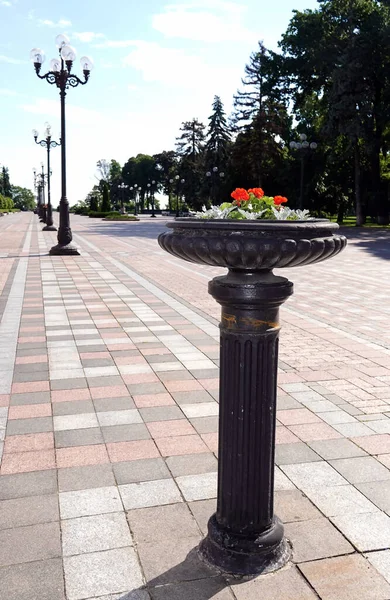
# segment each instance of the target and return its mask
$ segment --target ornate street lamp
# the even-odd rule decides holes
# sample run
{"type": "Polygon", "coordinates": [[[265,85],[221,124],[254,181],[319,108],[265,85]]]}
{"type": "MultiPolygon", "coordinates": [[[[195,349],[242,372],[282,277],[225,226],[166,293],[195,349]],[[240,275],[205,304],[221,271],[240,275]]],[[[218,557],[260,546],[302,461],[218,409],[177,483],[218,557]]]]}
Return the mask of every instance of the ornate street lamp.
{"type": "Polygon", "coordinates": [[[45,194],[46,176],[44,173],[44,165],[42,161],[41,166],[41,173],[37,173],[36,168],[33,169],[34,177],[34,185],[37,192],[37,213],[41,222],[46,223],[46,217],[45,194]]]}
{"type": "Polygon", "coordinates": [[[57,231],[56,227],[54,226],[53,221],[51,198],[50,178],[51,174],[50,163],[50,149],[61,145],[61,140],[57,142],[51,139],[51,126],[46,122],[45,138],[38,142],[38,131],[33,129],[33,134],[35,142],[43,147],[46,147],[47,151],[47,177],[48,195],[48,199],[46,217],[46,225],[43,229],[43,231],[57,231]]]}
{"type": "Polygon", "coordinates": [[[152,179],[152,182],[147,184],[148,189],[149,193],[149,199],[151,199],[152,209],[151,219],[152,218],[156,218],[155,211],[155,189],[156,181],[152,179]]]}
{"type": "Polygon", "coordinates": [[[41,216],[41,193],[40,186],[38,182],[38,179],[39,175],[37,175],[37,173],[36,168],[33,168],[34,184],[34,189],[36,193],[36,202],[37,206],[36,213],[40,218],[41,216]]]}
{"type": "Polygon", "coordinates": [[[211,171],[207,171],[205,176],[209,179],[210,183],[209,202],[212,198],[215,202],[215,199],[214,188],[215,184],[219,185],[219,182],[225,177],[225,173],[223,171],[219,171],[219,169],[217,166],[213,167],[211,171]]]}
{"type": "MultiPolygon", "coordinates": [[[[137,216],[137,199],[138,189],[139,189],[137,184],[134,184],[134,211],[134,216],[137,216]]],[[[132,190],[133,188],[129,188],[132,190]]]]}
{"type": "MultiPolygon", "coordinates": [[[[121,211],[123,215],[126,212],[124,206],[124,190],[128,188],[129,188],[129,186],[123,182],[122,183],[118,185],[118,187],[121,191],[121,211]]],[[[130,189],[132,189],[131,187],[130,189]]]]}
{"type": "Polygon", "coordinates": [[[311,150],[315,151],[319,145],[315,142],[308,142],[306,134],[300,134],[300,142],[291,141],[289,145],[291,150],[296,150],[300,156],[301,167],[300,180],[300,188],[299,207],[302,211],[303,208],[304,194],[304,185],[305,165],[305,161],[307,153],[311,150]]]}
{"type": "Polygon", "coordinates": [[[69,45],[69,39],[62,34],[56,37],[56,44],[59,50],[59,59],[52,59],[50,62],[50,70],[44,75],[40,75],[41,68],[45,58],[43,51],[38,48],[34,48],[30,53],[30,57],[34,65],[37,76],[41,79],[45,79],[50,84],[55,84],[60,91],[61,109],[61,172],[62,178],[60,208],[58,236],[58,244],[50,249],[50,254],[55,255],[80,255],[77,249],[72,243],[72,232],[70,227],[69,206],[66,189],[66,135],[65,104],[66,90],[70,87],[75,87],[86,84],[89,78],[93,65],[92,61],[87,57],[82,57],[80,61],[82,66],[84,77],[84,81],[71,72],[74,60],[76,59],[76,53],[72,46],[69,45]]]}
{"type": "Polygon", "coordinates": [[[174,216],[179,217],[180,215],[180,207],[181,195],[180,191],[181,191],[180,185],[181,183],[181,187],[185,182],[185,180],[183,177],[181,180],[179,175],[175,175],[176,185],[176,215],[174,216]]]}

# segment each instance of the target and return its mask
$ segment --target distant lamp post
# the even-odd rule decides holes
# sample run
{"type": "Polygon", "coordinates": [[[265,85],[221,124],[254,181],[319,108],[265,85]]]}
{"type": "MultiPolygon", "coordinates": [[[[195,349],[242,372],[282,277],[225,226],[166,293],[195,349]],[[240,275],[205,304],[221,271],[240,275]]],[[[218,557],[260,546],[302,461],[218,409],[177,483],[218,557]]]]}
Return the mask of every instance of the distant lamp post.
{"type": "Polygon", "coordinates": [[[180,215],[180,210],[181,196],[181,192],[182,188],[179,186],[181,186],[185,183],[185,179],[183,177],[181,180],[179,175],[175,175],[176,187],[176,215],[174,216],[179,217],[180,215]]]}
{"type": "Polygon", "coordinates": [[[134,216],[138,215],[137,214],[137,196],[139,192],[140,189],[138,185],[137,184],[133,184],[135,185],[129,189],[132,191],[134,190],[134,216]]]}
{"type": "Polygon", "coordinates": [[[50,149],[61,145],[61,140],[57,142],[51,139],[51,126],[46,122],[45,138],[39,141],[38,140],[38,131],[33,129],[33,134],[35,142],[42,147],[46,147],[47,151],[47,175],[48,197],[46,217],[46,225],[43,229],[43,231],[58,231],[54,225],[53,220],[51,198],[51,194],[50,179],[51,175],[50,162],[50,149]]]}
{"type": "Polygon", "coordinates": [[[155,191],[156,181],[152,179],[152,182],[147,184],[149,195],[149,199],[151,200],[152,210],[151,218],[156,218],[155,211],[155,191]]]}
{"type": "Polygon", "coordinates": [[[128,188],[129,186],[123,182],[122,183],[118,185],[118,187],[121,191],[121,210],[122,214],[125,214],[124,201],[124,190],[128,188]]]}
{"type": "Polygon", "coordinates": [[[291,141],[289,145],[290,149],[297,151],[300,157],[301,168],[300,177],[300,188],[299,207],[302,211],[304,202],[304,188],[305,166],[305,162],[307,154],[310,150],[315,151],[319,145],[315,142],[308,142],[306,134],[300,134],[300,142],[291,141]]]}
{"type": "Polygon", "coordinates": [[[218,185],[219,188],[219,182],[224,179],[225,175],[224,171],[219,171],[219,169],[217,166],[213,167],[211,171],[207,171],[206,173],[206,177],[207,177],[210,183],[209,192],[209,200],[211,203],[211,200],[215,201],[215,193],[214,195],[215,185],[218,185]]]}
{"type": "Polygon", "coordinates": [[[43,51],[38,48],[34,48],[30,53],[30,57],[34,65],[37,76],[41,79],[45,79],[50,84],[55,84],[60,91],[61,111],[61,172],[62,178],[59,223],[58,234],[58,244],[50,249],[50,254],[55,255],[80,255],[77,249],[72,243],[72,232],[70,227],[69,204],[67,197],[66,182],[66,134],[65,103],[66,91],[69,87],[73,88],[87,83],[93,66],[92,60],[84,56],[80,60],[84,76],[84,81],[71,72],[74,60],[76,59],[76,53],[72,46],[69,45],[69,38],[65,35],[61,34],[56,37],[56,44],[59,50],[59,59],[52,59],[50,62],[50,70],[44,75],[40,75],[41,68],[45,58],[43,51]]]}
{"type": "Polygon", "coordinates": [[[36,168],[33,168],[34,184],[34,189],[36,193],[36,201],[37,205],[36,214],[37,214],[40,219],[42,214],[41,201],[41,191],[39,179],[40,179],[39,175],[37,173],[36,168]]]}

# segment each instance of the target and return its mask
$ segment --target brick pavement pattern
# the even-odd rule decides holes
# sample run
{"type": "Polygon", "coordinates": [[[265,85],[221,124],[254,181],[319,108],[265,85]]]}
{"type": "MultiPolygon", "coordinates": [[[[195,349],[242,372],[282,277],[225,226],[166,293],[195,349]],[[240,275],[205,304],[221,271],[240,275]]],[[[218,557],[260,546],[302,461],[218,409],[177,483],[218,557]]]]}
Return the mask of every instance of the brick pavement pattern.
{"type": "Polygon", "coordinates": [[[207,293],[207,281],[221,270],[184,263],[162,252],[155,241],[165,222],[146,218],[137,223],[106,223],[75,216],[71,222],[81,257],[50,257],[47,250],[55,243],[55,234],[42,231],[35,215],[24,213],[0,219],[0,495],[0,600],[277,600],[390,600],[390,328],[389,232],[348,232],[350,243],[347,251],[329,263],[283,271],[295,284],[295,294],[282,309],[275,485],[275,505],[294,550],[292,563],[277,573],[244,581],[232,580],[198,562],[196,547],[205,532],[207,520],[215,508],[217,467],[219,308],[207,293]]]}

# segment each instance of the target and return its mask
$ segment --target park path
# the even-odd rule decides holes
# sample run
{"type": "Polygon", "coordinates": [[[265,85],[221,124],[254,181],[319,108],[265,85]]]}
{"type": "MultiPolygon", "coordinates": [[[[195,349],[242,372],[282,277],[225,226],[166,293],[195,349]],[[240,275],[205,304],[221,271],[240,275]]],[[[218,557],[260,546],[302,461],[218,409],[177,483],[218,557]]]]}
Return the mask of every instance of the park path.
{"type": "Polygon", "coordinates": [[[0,445],[2,456],[0,475],[0,600],[231,600],[314,600],[390,600],[390,327],[389,233],[352,233],[347,251],[329,263],[283,271],[295,284],[295,295],[282,309],[276,462],[276,510],[294,547],[293,563],[278,573],[246,582],[230,581],[199,563],[194,552],[215,506],[218,411],[218,307],[207,293],[207,281],[221,270],[187,264],[164,253],[156,243],[157,234],[164,229],[164,220],[147,218],[138,223],[106,223],[81,217],[72,217],[73,234],[81,252],[81,257],[50,257],[46,251],[55,243],[55,234],[42,232],[36,216],[29,213],[0,218],[0,445]]]}

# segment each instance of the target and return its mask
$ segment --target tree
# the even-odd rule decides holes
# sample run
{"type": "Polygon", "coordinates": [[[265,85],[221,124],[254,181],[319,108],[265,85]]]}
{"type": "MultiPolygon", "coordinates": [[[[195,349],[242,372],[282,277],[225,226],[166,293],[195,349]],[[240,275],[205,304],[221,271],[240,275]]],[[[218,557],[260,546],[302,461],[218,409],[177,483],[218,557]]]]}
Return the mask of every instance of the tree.
{"type": "Polygon", "coordinates": [[[107,182],[103,182],[103,196],[101,208],[101,212],[110,212],[111,210],[111,205],[109,193],[109,187],[107,182]]]}
{"type": "Polygon", "coordinates": [[[231,139],[231,135],[227,123],[226,116],[221,98],[215,95],[212,107],[213,111],[209,119],[209,125],[207,135],[207,139],[205,147],[205,160],[207,169],[213,166],[221,167],[225,165],[228,155],[231,139]]]}
{"type": "Polygon", "coordinates": [[[184,182],[181,186],[181,193],[184,195],[186,203],[193,209],[200,209],[204,202],[201,196],[201,187],[205,169],[204,164],[203,156],[205,137],[205,126],[195,118],[191,121],[183,122],[180,129],[181,135],[177,138],[176,143],[177,153],[179,158],[178,173],[180,180],[184,178],[184,182]]]}
{"type": "Polygon", "coordinates": [[[156,178],[158,189],[168,196],[168,204],[169,210],[172,210],[172,197],[173,189],[170,180],[172,180],[176,174],[178,169],[178,163],[176,151],[170,150],[168,151],[164,151],[153,156],[154,162],[155,162],[156,178]]]}
{"type": "Polygon", "coordinates": [[[99,176],[99,180],[102,180],[108,183],[110,179],[110,162],[105,159],[100,159],[97,163],[97,167],[99,176]]]}
{"type": "Polygon", "coordinates": [[[251,54],[249,63],[245,66],[245,76],[242,80],[244,90],[238,91],[234,97],[234,108],[233,123],[237,132],[245,133],[247,153],[243,158],[251,166],[252,183],[264,187],[266,179],[270,177],[270,172],[275,161],[281,160],[283,147],[281,141],[287,138],[291,123],[288,115],[281,69],[282,61],[279,55],[266,49],[260,41],[258,51],[251,54]]]}
{"type": "Polygon", "coordinates": [[[7,167],[3,166],[1,176],[2,180],[1,189],[1,193],[6,197],[11,197],[12,191],[10,182],[9,171],[7,167]]]}
{"type": "Polygon", "coordinates": [[[25,211],[32,210],[36,207],[35,198],[33,192],[29,189],[16,186],[12,186],[11,191],[13,203],[15,208],[25,211]]]}
{"type": "Polygon", "coordinates": [[[139,203],[140,201],[141,211],[145,205],[146,192],[148,188],[147,184],[156,179],[156,170],[155,168],[156,164],[154,159],[151,155],[139,154],[135,157],[133,157],[128,160],[123,167],[122,172],[122,177],[124,182],[131,187],[137,185],[140,192],[139,203]]]}

